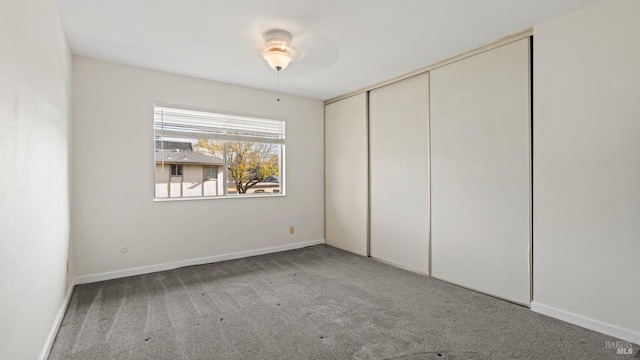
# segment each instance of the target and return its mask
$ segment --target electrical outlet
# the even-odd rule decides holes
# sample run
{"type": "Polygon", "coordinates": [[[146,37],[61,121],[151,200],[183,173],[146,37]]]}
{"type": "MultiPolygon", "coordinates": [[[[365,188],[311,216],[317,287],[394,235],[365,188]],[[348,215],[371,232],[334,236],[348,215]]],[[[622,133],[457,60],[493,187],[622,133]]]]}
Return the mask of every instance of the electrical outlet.
{"type": "Polygon", "coordinates": [[[295,232],[295,228],[294,226],[290,226],[289,234],[290,233],[292,236],[295,232]]]}

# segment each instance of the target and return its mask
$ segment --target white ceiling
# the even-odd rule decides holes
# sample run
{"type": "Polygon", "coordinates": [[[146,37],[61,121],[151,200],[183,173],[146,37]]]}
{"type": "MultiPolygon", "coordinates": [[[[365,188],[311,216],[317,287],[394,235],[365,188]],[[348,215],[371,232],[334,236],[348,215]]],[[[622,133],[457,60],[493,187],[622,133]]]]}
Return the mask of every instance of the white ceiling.
{"type": "Polygon", "coordinates": [[[262,35],[267,29],[282,28],[294,34],[292,44],[298,51],[297,59],[281,73],[281,90],[286,93],[323,100],[348,93],[400,75],[525,30],[545,21],[593,3],[599,0],[274,0],[267,1],[249,0],[57,0],[63,24],[73,53],[93,58],[269,90],[276,90],[276,74],[260,56],[264,46],[262,35]]]}

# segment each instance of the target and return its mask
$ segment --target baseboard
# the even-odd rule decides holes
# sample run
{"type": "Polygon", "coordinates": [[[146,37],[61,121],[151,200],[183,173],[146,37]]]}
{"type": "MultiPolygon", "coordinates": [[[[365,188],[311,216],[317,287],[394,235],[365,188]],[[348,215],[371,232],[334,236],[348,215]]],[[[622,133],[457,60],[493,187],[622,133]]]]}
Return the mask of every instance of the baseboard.
{"type": "Polygon", "coordinates": [[[533,301],[531,305],[531,310],[535,312],[555,318],[572,324],[598,332],[640,345],[640,333],[635,332],[612,325],[563,310],[555,308],[533,301]]]}
{"type": "Polygon", "coordinates": [[[69,286],[65,297],[54,320],[53,325],[46,340],[40,355],[39,360],[47,360],[49,356],[51,350],[57,334],[63,319],[69,304],[73,290],[76,284],[74,279],[69,286]]]}
{"type": "Polygon", "coordinates": [[[176,269],[181,267],[199,265],[224,261],[266,254],[297,249],[314,245],[325,244],[325,239],[319,239],[310,241],[252,250],[238,252],[212,256],[173,262],[127,269],[101,273],[77,277],[74,284],[83,284],[114,279],[157,272],[176,269]]]}

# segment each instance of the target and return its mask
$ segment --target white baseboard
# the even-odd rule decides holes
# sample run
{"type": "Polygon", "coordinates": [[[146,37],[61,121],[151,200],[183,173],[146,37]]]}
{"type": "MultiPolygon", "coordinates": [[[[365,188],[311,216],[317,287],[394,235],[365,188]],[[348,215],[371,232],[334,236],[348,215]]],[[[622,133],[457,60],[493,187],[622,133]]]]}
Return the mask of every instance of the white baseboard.
{"type": "Polygon", "coordinates": [[[531,310],[535,312],[555,318],[572,324],[598,332],[640,345],[640,333],[639,333],[613,325],[579,315],[563,310],[555,308],[533,301],[531,304],[531,310]]]}
{"type": "Polygon", "coordinates": [[[74,284],[83,284],[126,277],[163,271],[176,269],[181,267],[199,265],[224,261],[278,252],[296,249],[314,245],[325,244],[325,239],[320,239],[309,241],[296,243],[266,248],[251,250],[212,256],[160,264],[107,272],[77,277],[74,284]]]}
{"type": "Polygon", "coordinates": [[[74,279],[70,284],[62,303],[56,316],[52,327],[46,340],[40,355],[39,360],[46,360],[49,356],[51,350],[57,334],[63,319],[69,304],[73,290],[76,284],[74,279]]]}

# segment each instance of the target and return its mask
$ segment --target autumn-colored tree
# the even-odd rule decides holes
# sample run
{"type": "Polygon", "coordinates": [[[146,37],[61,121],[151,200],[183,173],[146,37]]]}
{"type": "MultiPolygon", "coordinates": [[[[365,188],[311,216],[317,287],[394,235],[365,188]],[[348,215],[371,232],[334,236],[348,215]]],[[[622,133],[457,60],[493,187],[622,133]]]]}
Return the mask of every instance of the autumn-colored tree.
{"type": "MultiPolygon", "coordinates": [[[[243,194],[250,188],[272,176],[279,176],[278,146],[273,144],[265,144],[249,142],[226,142],[226,151],[227,175],[229,180],[234,182],[238,193],[243,194]]],[[[220,141],[210,140],[198,140],[194,146],[194,151],[200,153],[220,158],[225,156],[224,143],[220,141]]]]}

